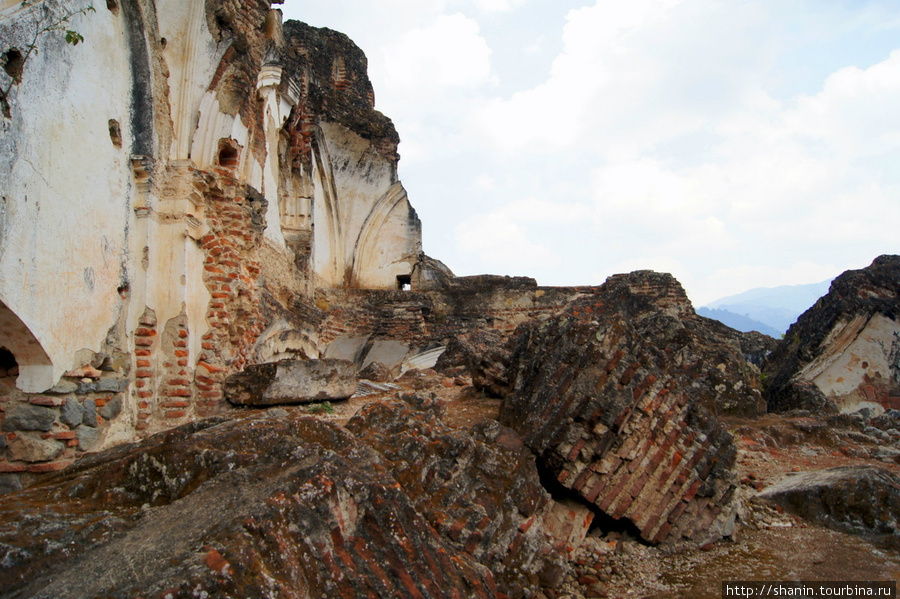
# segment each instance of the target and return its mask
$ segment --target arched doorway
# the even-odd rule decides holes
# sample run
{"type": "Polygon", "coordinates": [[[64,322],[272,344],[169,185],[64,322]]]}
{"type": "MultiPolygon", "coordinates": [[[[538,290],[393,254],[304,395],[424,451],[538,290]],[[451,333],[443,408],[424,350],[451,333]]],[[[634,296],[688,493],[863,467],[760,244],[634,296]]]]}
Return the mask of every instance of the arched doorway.
{"type": "Polygon", "coordinates": [[[17,387],[27,392],[42,392],[54,386],[52,362],[41,344],[28,327],[4,302],[0,301],[0,349],[0,361],[9,362],[7,374],[14,364],[17,371],[16,382],[17,387]]]}

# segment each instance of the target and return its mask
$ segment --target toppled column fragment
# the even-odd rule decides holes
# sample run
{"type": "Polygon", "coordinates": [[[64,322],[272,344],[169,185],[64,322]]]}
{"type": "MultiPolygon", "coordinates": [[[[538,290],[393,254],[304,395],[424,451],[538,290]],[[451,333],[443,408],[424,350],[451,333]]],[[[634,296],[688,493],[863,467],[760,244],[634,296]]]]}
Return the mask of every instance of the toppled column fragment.
{"type": "Polygon", "coordinates": [[[263,406],[283,404],[295,404],[347,399],[356,392],[356,370],[354,364],[348,360],[332,359],[322,360],[286,360],[278,362],[250,365],[243,371],[227,377],[224,387],[226,397],[231,404],[254,406],[263,406]]]}
{"type": "Polygon", "coordinates": [[[527,325],[520,330],[509,369],[514,391],[501,405],[501,421],[519,432],[549,473],[562,484],[615,519],[629,519],[647,542],[707,541],[731,534],[738,503],[734,469],[737,450],[730,434],[716,421],[712,411],[730,409],[755,411],[760,402],[757,371],[740,357],[739,350],[715,340],[704,340],[702,319],[696,316],[680,285],[671,276],[646,271],[612,277],[590,295],[574,301],[564,314],[544,324],[527,325]]]}

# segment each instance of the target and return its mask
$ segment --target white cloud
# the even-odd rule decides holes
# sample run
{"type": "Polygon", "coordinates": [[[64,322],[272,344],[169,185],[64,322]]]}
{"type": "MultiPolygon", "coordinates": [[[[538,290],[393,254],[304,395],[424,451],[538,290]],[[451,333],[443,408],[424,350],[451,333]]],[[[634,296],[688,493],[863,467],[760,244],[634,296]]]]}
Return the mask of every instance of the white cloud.
{"type": "Polygon", "coordinates": [[[526,229],[502,212],[488,214],[476,215],[458,225],[455,230],[457,250],[462,253],[475,255],[481,267],[490,272],[524,274],[533,273],[536,269],[555,268],[559,263],[559,258],[552,250],[541,244],[530,240],[526,229]]]}
{"type": "Polygon", "coordinates": [[[491,73],[490,50],[487,43],[481,35],[477,21],[460,14],[438,16],[430,25],[410,29],[392,43],[382,48],[385,83],[390,86],[392,95],[402,94],[423,97],[444,92],[453,88],[473,88],[489,82],[491,73]]]}
{"type": "MultiPolygon", "coordinates": [[[[896,232],[900,222],[900,50],[895,50],[899,10],[889,2],[874,0],[864,6],[761,0],[712,1],[601,0],[567,13],[562,30],[552,25],[497,37],[497,26],[517,27],[525,16],[551,15],[548,5],[518,0],[424,0],[404,11],[399,0],[388,0],[385,13],[357,1],[362,36],[378,37],[377,44],[361,44],[369,54],[380,109],[394,120],[403,139],[401,175],[429,233],[426,243],[445,242],[435,256],[448,262],[476,264],[467,270],[527,274],[559,284],[579,284],[599,273],[647,268],[673,272],[691,293],[710,300],[751,287],[823,280],[846,268],[863,266],[879,253],[898,253],[896,232]],[[515,39],[523,57],[536,30],[542,36],[533,50],[562,48],[542,83],[517,90],[496,79],[488,40],[515,39]],[[465,6],[471,16],[451,13],[465,6]]],[[[509,53],[496,48],[498,69],[509,53]]],[[[539,77],[547,63],[541,62],[527,82],[539,77]]]]}
{"type": "Polygon", "coordinates": [[[521,5],[524,4],[525,0],[474,0],[474,4],[477,10],[483,13],[497,13],[508,12],[521,5]]]}
{"type": "Polygon", "coordinates": [[[886,60],[865,69],[854,67],[843,68],[828,77],[821,92],[811,97],[803,97],[798,100],[796,108],[786,116],[786,122],[794,134],[827,144],[828,149],[836,155],[850,160],[896,151],[900,146],[900,112],[897,108],[900,97],[900,50],[894,50],[886,60]]]}
{"type": "Polygon", "coordinates": [[[472,134],[505,151],[590,150],[612,155],[630,154],[700,128],[731,99],[749,93],[758,77],[753,74],[757,61],[743,58],[745,65],[728,62],[735,56],[755,55],[751,42],[760,18],[747,10],[734,10],[734,19],[722,20],[723,8],[714,3],[683,3],[671,0],[635,0],[627,2],[599,1],[595,5],[570,11],[562,34],[564,51],[554,60],[549,78],[538,86],[486,102],[472,118],[472,134]]]}

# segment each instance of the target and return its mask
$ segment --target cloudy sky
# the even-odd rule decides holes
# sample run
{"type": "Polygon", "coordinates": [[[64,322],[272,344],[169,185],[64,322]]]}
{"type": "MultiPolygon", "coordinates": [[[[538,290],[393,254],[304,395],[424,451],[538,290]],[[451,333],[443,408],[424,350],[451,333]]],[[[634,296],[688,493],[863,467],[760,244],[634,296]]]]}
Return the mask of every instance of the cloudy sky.
{"type": "Polygon", "coordinates": [[[879,254],[900,252],[900,2],[887,0],[285,0],[284,16],[345,32],[367,53],[378,109],[393,120],[401,136],[400,176],[423,222],[425,251],[461,275],[486,273],[534,276],[541,285],[600,284],[611,274],[645,268],[674,273],[697,306],[753,287],[820,282],[847,269],[866,266],[879,254]]]}

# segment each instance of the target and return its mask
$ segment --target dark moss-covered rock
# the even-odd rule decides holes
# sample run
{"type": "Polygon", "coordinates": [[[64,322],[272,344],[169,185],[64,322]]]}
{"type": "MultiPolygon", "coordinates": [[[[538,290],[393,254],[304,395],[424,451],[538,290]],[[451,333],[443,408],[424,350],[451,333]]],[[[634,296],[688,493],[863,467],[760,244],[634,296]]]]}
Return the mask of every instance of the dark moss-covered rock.
{"type": "Polygon", "coordinates": [[[92,598],[175,597],[495,597],[496,593],[490,572],[435,532],[392,475],[381,456],[344,429],[311,417],[293,417],[283,410],[270,410],[268,414],[234,421],[208,420],[160,434],[138,444],[123,446],[85,458],[73,468],[29,488],[5,495],[0,505],[0,582],[4,597],[92,598]]]}
{"type": "Polygon", "coordinates": [[[552,503],[550,496],[541,484],[533,455],[514,431],[493,421],[484,421],[470,432],[449,428],[442,420],[444,404],[423,395],[413,395],[397,400],[370,404],[348,423],[348,429],[384,456],[391,472],[432,527],[439,532],[444,540],[461,552],[470,555],[493,572],[499,591],[514,599],[528,597],[540,587],[556,587],[567,570],[565,552],[554,545],[544,522],[552,503]]]}
{"type": "Polygon", "coordinates": [[[900,478],[886,469],[868,466],[849,466],[809,472],[793,473],[763,491],[760,497],[812,522],[851,534],[900,536],[900,478]]]}
{"type": "MultiPolygon", "coordinates": [[[[300,105],[295,108],[296,118],[289,121],[289,128],[299,137],[309,139],[309,133],[304,127],[327,121],[338,123],[373,144],[379,153],[394,161],[399,159],[397,152],[400,137],[390,119],[374,109],[374,91],[367,72],[368,62],[364,53],[347,35],[330,29],[313,27],[305,23],[291,20],[284,23],[284,35],[289,48],[282,58],[288,77],[297,82],[306,81],[300,105]],[[304,122],[299,112],[309,116],[313,120],[304,122]]],[[[301,160],[308,161],[310,156],[299,156],[301,160]]]]}

